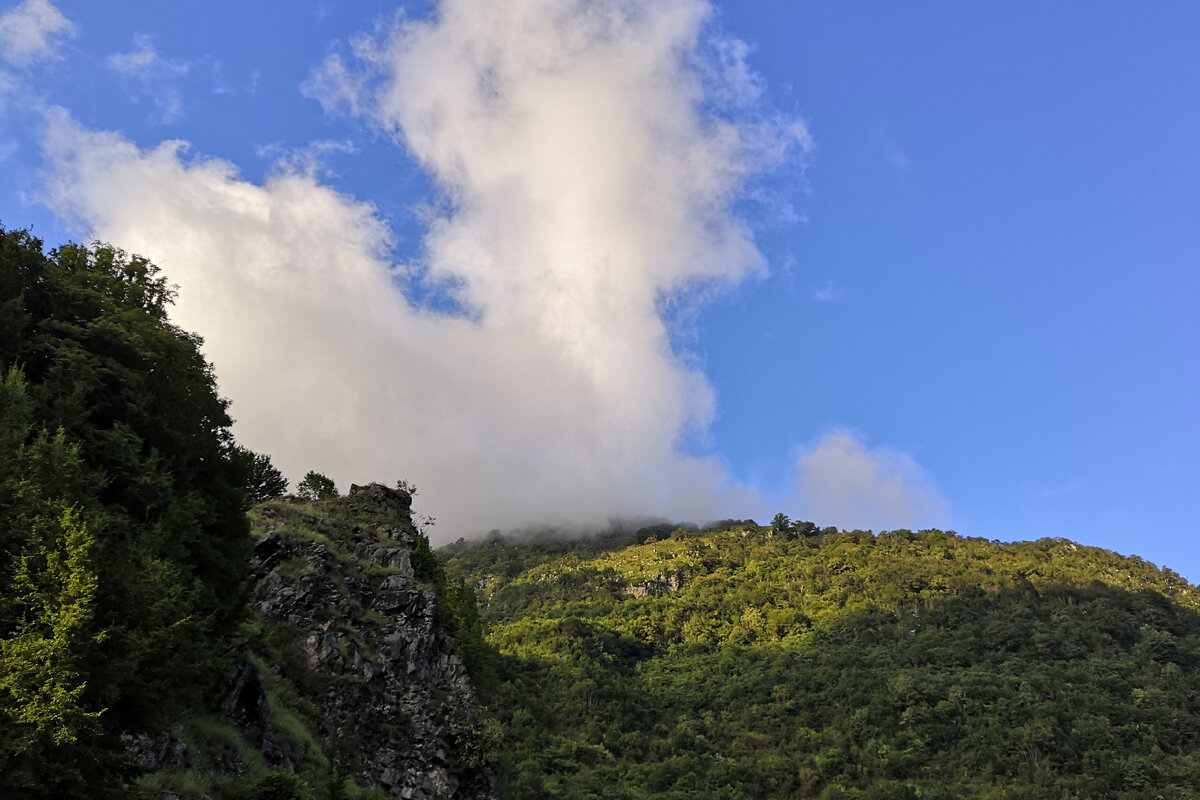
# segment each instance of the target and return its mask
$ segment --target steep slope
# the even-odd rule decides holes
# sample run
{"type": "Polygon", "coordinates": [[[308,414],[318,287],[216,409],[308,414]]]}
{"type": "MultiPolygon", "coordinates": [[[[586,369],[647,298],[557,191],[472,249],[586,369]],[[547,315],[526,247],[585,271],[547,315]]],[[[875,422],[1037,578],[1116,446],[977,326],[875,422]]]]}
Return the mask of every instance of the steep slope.
{"type": "Polygon", "coordinates": [[[410,495],[374,484],[352,488],[347,497],[313,503],[280,499],[251,510],[255,542],[251,558],[250,620],[245,627],[245,655],[229,688],[225,714],[193,722],[176,732],[177,744],[148,742],[147,760],[161,768],[142,782],[147,790],[170,791],[178,796],[335,798],[362,796],[427,800],[490,797],[490,748],[475,718],[475,693],[449,628],[458,624],[452,610],[440,609],[437,588],[446,589],[439,567],[410,519],[410,495]]]}
{"type": "Polygon", "coordinates": [[[703,532],[649,528],[631,536],[576,540],[492,538],[445,549],[448,574],[479,588],[489,642],[498,649],[489,701],[506,731],[501,790],[506,797],[719,798],[1194,798],[1200,779],[1200,592],[1172,573],[1141,561],[1058,539],[1007,545],[940,532],[847,533],[803,524],[780,534],[750,525],[703,532]]]}
{"type": "Polygon", "coordinates": [[[36,236],[0,227],[0,796],[10,800],[123,798],[131,767],[122,738],[124,732],[162,727],[193,714],[226,670],[222,657],[237,626],[249,541],[245,509],[248,454],[233,442],[227,408],[195,337],[170,323],[173,289],[152,263],[105,245],[66,245],[46,253],[36,236]]]}

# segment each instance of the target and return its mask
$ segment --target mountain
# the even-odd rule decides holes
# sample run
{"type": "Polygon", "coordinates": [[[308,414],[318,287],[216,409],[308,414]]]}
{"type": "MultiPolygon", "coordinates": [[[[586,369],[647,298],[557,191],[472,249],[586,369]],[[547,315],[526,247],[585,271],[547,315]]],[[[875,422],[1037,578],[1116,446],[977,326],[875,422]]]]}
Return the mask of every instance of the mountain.
{"type": "Polygon", "coordinates": [[[776,517],[769,528],[733,519],[705,528],[661,524],[588,536],[547,531],[456,542],[436,553],[413,522],[408,484],[355,486],[342,498],[328,478],[311,471],[292,498],[269,457],[240,448],[199,339],[168,321],[172,290],[153,264],[106,245],[68,245],[47,253],[29,232],[0,230],[0,796],[6,800],[152,798],[159,800],[474,800],[544,798],[1053,798],[1180,799],[1198,796],[1200,770],[1200,590],[1154,564],[1058,539],[1006,544],[937,531],[846,532],[776,517]]]}
{"type": "Polygon", "coordinates": [[[847,532],[778,520],[772,528],[729,522],[704,531],[661,525],[632,532],[573,539],[541,535],[492,536],[443,548],[448,576],[477,589],[484,626],[495,653],[483,693],[503,733],[500,794],[512,798],[1191,798],[1200,786],[1200,591],[1166,569],[1060,539],[1005,544],[936,531],[847,532]]]}

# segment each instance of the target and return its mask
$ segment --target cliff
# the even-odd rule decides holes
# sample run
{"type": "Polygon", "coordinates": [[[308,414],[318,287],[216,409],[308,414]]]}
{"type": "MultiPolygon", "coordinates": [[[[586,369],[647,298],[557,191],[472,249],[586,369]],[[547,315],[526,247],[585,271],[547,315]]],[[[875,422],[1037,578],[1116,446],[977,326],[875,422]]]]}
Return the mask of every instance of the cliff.
{"type": "Polygon", "coordinates": [[[284,499],[259,506],[250,512],[255,537],[250,566],[249,606],[253,616],[245,628],[245,646],[233,672],[222,719],[196,720],[169,737],[143,741],[143,762],[160,768],[143,785],[179,797],[369,797],[411,800],[491,797],[488,741],[475,714],[476,694],[447,623],[453,624],[434,591],[441,571],[411,519],[409,494],[375,484],[352,487],[348,496],[312,504],[284,499]]]}

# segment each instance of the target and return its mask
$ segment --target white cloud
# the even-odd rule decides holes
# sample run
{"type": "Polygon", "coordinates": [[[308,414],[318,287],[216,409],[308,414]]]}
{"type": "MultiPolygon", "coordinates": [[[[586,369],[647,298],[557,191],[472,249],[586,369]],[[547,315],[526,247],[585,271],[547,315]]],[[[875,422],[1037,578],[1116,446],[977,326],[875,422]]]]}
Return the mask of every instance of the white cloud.
{"type": "Polygon", "coordinates": [[[844,288],[830,279],[821,287],[812,290],[812,297],[815,301],[824,303],[833,302],[841,299],[844,294],[844,288]]]}
{"type": "Polygon", "coordinates": [[[36,61],[56,58],[56,48],[63,38],[74,36],[74,25],[56,8],[46,0],[26,0],[19,5],[0,15],[0,53],[5,61],[15,66],[26,66],[36,61]]]}
{"type": "Polygon", "coordinates": [[[367,74],[349,70],[339,54],[331,53],[326,58],[319,69],[314,70],[302,87],[305,94],[318,100],[327,113],[334,114],[345,112],[357,116],[363,112],[362,101],[366,93],[367,74]]]}
{"type": "Polygon", "coordinates": [[[358,150],[350,140],[316,140],[301,148],[286,148],[277,144],[262,146],[257,149],[258,156],[275,164],[278,169],[305,174],[311,176],[324,177],[332,173],[325,163],[330,154],[353,154],[358,150]]]}
{"type": "Polygon", "coordinates": [[[190,65],[182,61],[164,59],[154,47],[152,36],[137,33],[134,37],[134,49],[128,52],[111,54],[107,60],[108,66],[127,80],[132,87],[134,99],[147,99],[155,109],[154,117],[157,122],[165,124],[178,120],[184,111],[180,81],[190,70],[190,65]]]}
{"type": "Polygon", "coordinates": [[[48,204],[99,237],[152,257],[180,287],[176,322],[201,334],[246,445],[268,452],[294,478],[316,468],[340,481],[413,479],[444,537],[531,521],[599,522],[612,515],[652,513],[698,518],[733,514],[756,502],[748,491],[731,483],[715,459],[680,454],[677,443],[710,424],[716,400],[705,378],[672,350],[660,310],[663,299],[712,281],[731,283],[762,269],[747,226],[728,210],[749,174],[784,155],[803,129],[781,124],[772,139],[763,124],[704,112],[719,92],[708,84],[730,70],[696,70],[708,6],[695,0],[656,3],[446,0],[429,22],[402,22],[358,47],[357,75],[343,63],[336,87],[362,78],[353,109],[392,132],[433,176],[445,200],[430,215],[421,261],[395,269],[388,263],[392,237],[372,206],[323,186],[313,170],[282,167],[261,186],[245,181],[228,162],[187,158],[183,142],[142,151],[119,135],[84,130],[61,111],[51,117],[46,138],[48,204]],[[469,318],[412,306],[398,288],[405,274],[449,280],[469,318]]]}
{"type": "Polygon", "coordinates": [[[797,500],[802,510],[800,515],[819,524],[861,529],[920,528],[946,525],[949,519],[949,510],[928,473],[909,454],[885,448],[870,448],[856,435],[844,429],[830,432],[800,453],[797,459],[797,500]]]}

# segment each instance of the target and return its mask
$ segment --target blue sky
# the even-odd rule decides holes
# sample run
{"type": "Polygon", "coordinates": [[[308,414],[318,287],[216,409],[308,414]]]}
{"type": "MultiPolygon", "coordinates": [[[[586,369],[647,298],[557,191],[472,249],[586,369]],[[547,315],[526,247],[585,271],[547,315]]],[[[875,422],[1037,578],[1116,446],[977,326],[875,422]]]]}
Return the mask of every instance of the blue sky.
{"type": "Polygon", "coordinates": [[[181,287],[177,320],[204,335],[243,440],[270,454],[295,479],[312,467],[348,481],[414,479],[442,538],[525,522],[646,513],[693,519],[785,513],[843,527],[939,526],[999,540],[1059,536],[1135,554],[1200,580],[1194,525],[1200,514],[1200,329],[1194,309],[1200,297],[1200,9],[1182,1],[1137,11],[1124,4],[742,3],[507,0],[409,4],[402,19],[390,3],[232,4],[88,3],[0,3],[0,220],[55,242],[99,236],[154,258],[181,287]]]}

